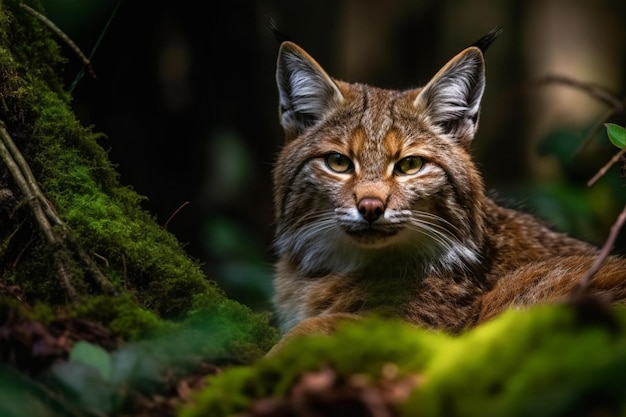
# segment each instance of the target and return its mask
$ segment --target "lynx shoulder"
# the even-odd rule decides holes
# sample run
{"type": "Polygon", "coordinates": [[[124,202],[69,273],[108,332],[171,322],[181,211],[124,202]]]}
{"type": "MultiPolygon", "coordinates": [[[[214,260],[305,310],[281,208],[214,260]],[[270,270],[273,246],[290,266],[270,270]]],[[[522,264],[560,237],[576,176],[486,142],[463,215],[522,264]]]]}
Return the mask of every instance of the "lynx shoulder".
{"type": "MultiPolygon", "coordinates": [[[[469,150],[477,129],[480,104],[485,86],[485,66],[480,42],[456,54],[424,87],[404,91],[388,90],[361,84],[349,83],[330,77],[314,59],[295,43],[285,42],[280,47],[276,74],[280,105],[279,113],[286,140],[273,171],[277,256],[274,303],[282,329],[290,335],[313,332],[331,333],[337,322],[372,313],[398,318],[421,326],[457,332],[491,318],[507,308],[562,300],[592,265],[597,248],[551,229],[532,216],[500,206],[486,195],[484,183],[469,150]]],[[[614,257],[607,260],[592,282],[590,292],[609,295],[617,302],[626,297],[626,260],[614,257]]]]}

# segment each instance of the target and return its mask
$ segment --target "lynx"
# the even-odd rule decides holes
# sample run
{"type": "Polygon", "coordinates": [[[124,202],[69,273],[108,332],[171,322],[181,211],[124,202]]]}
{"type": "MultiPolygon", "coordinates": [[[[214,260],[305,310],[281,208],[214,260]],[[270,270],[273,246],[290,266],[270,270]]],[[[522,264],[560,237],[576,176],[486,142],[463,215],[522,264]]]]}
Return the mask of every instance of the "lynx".
{"type": "MultiPolygon", "coordinates": [[[[330,77],[314,59],[299,46],[287,40],[280,45],[276,76],[280,103],[279,116],[286,138],[273,172],[277,256],[274,303],[282,331],[287,333],[286,338],[307,333],[331,334],[340,321],[356,319],[370,313],[404,320],[419,326],[457,333],[493,318],[507,308],[562,301],[591,266],[598,251],[594,246],[553,230],[534,217],[499,205],[486,194],[484,183],[469,151],[477,129],[480,104],[485,86],[484,50],[494,38],[492,33],[453,57],[424,87],[398,91],[342,81],[330,77]]],[[[626,294],[626,259],[608,257],[588,288],[590,294],[623,300],[626,294]]]]}

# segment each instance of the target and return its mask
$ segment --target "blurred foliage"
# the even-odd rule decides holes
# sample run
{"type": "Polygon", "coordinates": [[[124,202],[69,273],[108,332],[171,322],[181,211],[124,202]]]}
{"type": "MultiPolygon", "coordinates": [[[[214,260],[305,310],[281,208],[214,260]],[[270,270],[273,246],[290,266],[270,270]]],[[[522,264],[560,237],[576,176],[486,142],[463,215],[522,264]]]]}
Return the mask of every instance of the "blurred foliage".
{"type": "MultiPolygon", "coordinates": [[[[626,195],[623,191],[624,181],[620,174],[618,167],[611,168],[603,178],[591,187],[586,184],[616,151],[607,138],[607,130],[600,130],[583,146],[583,141],[589,129],[573,128],[565,128],[551,132],[541,143],[538,150],[540,155],[552,158],[556,163],[558,175],[545,181],[521,184],[508,188],[505,193],[512,200],[521,203],[520,209],[531,212],[558,230],[565,231],[579,238],[601,245],[606,238],[608,231],[626,202],[626,195]]],[[[617,251],[626,249],[626,238],[621,238],[617,245],[617,251]]]]}
{"type": "MultiPolygon", "coordinates": [[[[32,375],[16,372],[15,368],[5,364],[0,367],[0,415],[4,417],[28,416],[32,417],[114,415],[128,405],[131,398],[139,393],[146,395],[165,392],[177,383],[178,379],[194,373],[203,364],[250,363],[262,356],[277,340],[277,332],[268,325],[268,315],[260,319],[251,312],[230,301],[219,303],[205,294],[196,296],[192,308],[182,320],[174,322],[153,316],[148,320],[134,318],[152,314],[123,298],[103,298],[87,307],[79,305],[67,313],[67,317],[100,317],[102,323],[126,323],[117,335],[142,334],[141,338],[132,339],[111,352],[98,345],[83,341],[74,342],[67,360],[57,360],[50,367],[32,375]],[[107,318],[98,313],[96,307],[104,308],[105,303],[109,304],[107,318]],[[118,301],[127,305],[116,309],[118,301]]],[[[18,343],[12,355],[23,355],[22,348],[18,343]]],[[[6,338],[10,330],[5,326],[1,334],[6,338]]],[[[47,349],[42,340],[38,349],[47,349]]],[[[32,353],[37,356],[37,346],[32,353]]],[[[18,339],[25,336],[15,335],[18,339]]],[[[27,314],[24,309],[20,314],[27,314]]]]}
{"type": "Polygon", "coordinates": [[[217,376],[210,377],[206,388],[197,394],[194,403],[182,410],[180,417],[230,416],[248,412],[258,416],[273,405],[277,415],[296,415],[307,410],[325,410],[326,415],[341,415],[342,406],[359,411],[358,403],[373,407],[389,407],[397,416],[578,416],[599,414],[610,416],[622,415],[626,408],[626,383],[623,376],[626,371],[626,309],[608,310],[593,304],[532,307],[528,310],[510,310],[494,320],[459,336],[454,337],[400,323],[367,319],[361,322],[345,323],[332,338],[321,336],[307,336],[294,339],[277,352],[251,366],[232,368],[217,376]],[[319,379],[308,387],[302,385],[309,373],[329,368],[336,375],[326,384],[319,379]],[[258,414],[250,412],[258,400],[258,414]]]}
{"type": "Polygon", "coordinates": [[[16,371],[0,365],[0,414],[4,417],[22,417],[26,416],[39,417],[74,417],[79,415],[72,407],[67,405],[59,399],[44,386],[16,371]]]}
{"type": "Polygon", "coordinates": [[[265,258],[260,244],[240,222],[230,218],[214,216],[207,219],[205,225],[208,254],[215,260],[211,268],[211,273],[224,291],[230,297],[247,305],[256,310],[266,310],[270,308],[269,302],[272,292],[272,271],[271,266],[265,258]]]}
{"type": "Polygon", "coordinates": [[[228,296],[247,305],[256,310],[266,310],[270,308],[269,301],[272,292],[271,283],[271,268],[264,249],[265,242],[247,226],[249,219],[242,218],[242,212],[250,212],[254,215],[255,207],[242,207],[242,201],[246,201],[246,195],[252,192],[251,188],[254,178],[252,169],[254,156],[242,137],[235,130],[218,130],[208,137],[206,178],[204,182],[205,198],[203,205],[210,210],[202,221],[202,234],[206,251],[205,255],[209,262],[205,267],[209,275],[213,276],[228,296]]]}
{"type": "Polygon", "coordinates": [[[47,16],[54,21],[57,26],[69,33],[75,33],[81,30],[97,31],[103,29],[100,27],[94,27],[94,21],[100,21],[110,13],[114,1],[110,0],[92,0],[88,2],[80,0],[44,0],[43,3],[47,16]]]}

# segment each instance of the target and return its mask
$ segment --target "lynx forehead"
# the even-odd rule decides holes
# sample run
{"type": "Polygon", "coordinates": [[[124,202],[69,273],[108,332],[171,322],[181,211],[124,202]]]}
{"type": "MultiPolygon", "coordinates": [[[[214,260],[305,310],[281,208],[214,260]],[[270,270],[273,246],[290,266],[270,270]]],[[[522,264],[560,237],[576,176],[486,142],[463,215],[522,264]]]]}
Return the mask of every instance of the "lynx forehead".
{"type": "MultiPolygon", "coordinates": [[[[594,261],[595,247],[550,229],[532,216],[500,206],[486,195],[483,182],[469,150],[478,126],[480,102],[485,86],[484,50],[497,35],[491,33],[452,58],[424,87],[402,91],[389,90],[332,79],[312,57],[295,43],[283,42],[279,52],[276,76],[278,86],[280,122],[285,132],[285,142],[273,171],[277,254],[274,305],[286,337],[309,332],[331,333],[337,322],[369,313],[401,318],[417,325],[456,332],[490,318],[507,307],[559,300],[594,261]]],[[[597,293],[610,292],[617,300],[626,297],[625,260],[611,257],[598,274],[591,289],[597,293]]]]}

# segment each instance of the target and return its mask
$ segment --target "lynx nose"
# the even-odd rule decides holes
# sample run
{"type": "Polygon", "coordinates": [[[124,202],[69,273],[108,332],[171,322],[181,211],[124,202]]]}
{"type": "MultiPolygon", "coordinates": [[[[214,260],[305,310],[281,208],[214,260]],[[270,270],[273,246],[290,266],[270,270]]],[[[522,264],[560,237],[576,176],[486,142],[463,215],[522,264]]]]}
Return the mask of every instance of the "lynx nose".
{"type": "Polygon", "coordinates": [[[364,219],[370,223],[372,223],[378,219],[384,212],[385,208],[384,203],[380,199],[371,197],[367,197],[360,200],[357,206],[358,211],[364,219]]]}

